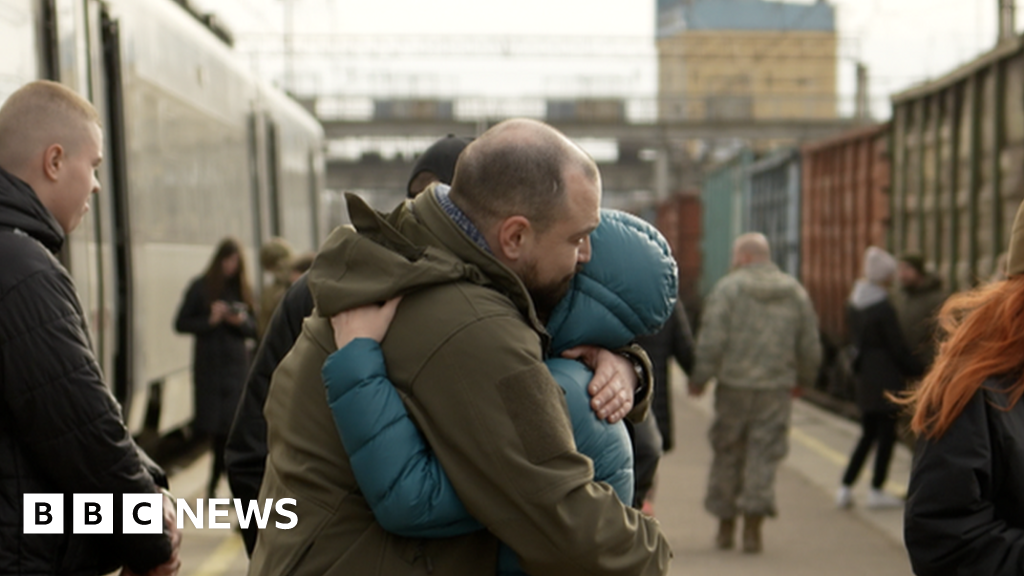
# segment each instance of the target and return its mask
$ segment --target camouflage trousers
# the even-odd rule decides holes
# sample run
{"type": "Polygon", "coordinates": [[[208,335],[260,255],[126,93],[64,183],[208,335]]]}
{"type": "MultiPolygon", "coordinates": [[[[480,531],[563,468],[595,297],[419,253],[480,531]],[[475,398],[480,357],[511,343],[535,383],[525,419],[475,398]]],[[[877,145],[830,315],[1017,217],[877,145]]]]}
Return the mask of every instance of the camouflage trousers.
{"type": "Polygon", "coordinates": [[[741,514],[772,516],[777,514],[774,485],[777,467],[788,452],[788,434],[792,401],[789,389],[755,390],[718,385],[715,390],[715,418],[708,436],[714,453],[705,505],[708,512],[719,518],[733,518],[741,514]]]}

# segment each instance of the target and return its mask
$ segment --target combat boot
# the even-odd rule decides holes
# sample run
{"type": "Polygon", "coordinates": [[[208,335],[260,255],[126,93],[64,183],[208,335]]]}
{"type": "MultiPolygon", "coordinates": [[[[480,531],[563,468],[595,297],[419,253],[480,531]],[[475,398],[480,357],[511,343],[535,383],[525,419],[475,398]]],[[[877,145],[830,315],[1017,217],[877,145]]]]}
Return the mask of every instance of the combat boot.
{"type": "Polygon", "coordinates": [[[725,550],[732,549],[734,546],[735,520],[734,518],[728,518],[726,519],[720,519],[719,530],[716,539],[716,545],[718,549],[725,550]]]}
{"type": "Polygon", "coordinates": [[[762,552],[761,526],[764,517],[759,515],[745,515],[744,519],[743,540],[743,552],[754,554],[762,552]]]}

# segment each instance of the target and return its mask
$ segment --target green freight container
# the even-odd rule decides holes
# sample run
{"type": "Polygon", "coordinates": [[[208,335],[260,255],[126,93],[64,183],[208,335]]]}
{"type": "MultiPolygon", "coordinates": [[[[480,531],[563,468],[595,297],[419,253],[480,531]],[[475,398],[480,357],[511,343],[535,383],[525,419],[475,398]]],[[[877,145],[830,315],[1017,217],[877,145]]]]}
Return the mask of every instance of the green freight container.
{"type": "Polygon", "coordinates": [[[701,192],[702,206],[702,264],[700,286],[700,294],[705,297],[717,282],[729,272],[731,265],[731,253],[733,240],[746,230],[746,218],[749,195],[749,168],[755,158],[751,151],[745,149],[732,158],[710,171],[705,177],[701,192]]]}
{"type": "Polygon", "coordinates": [[[800,278],[801,222],[801,164],[799,150],[786,148],[752,164],[749,171],[750,182],[746,231],[763,233],[768,240],[771,248],[772,261],[783,271],[795,278],[800,278]]]}

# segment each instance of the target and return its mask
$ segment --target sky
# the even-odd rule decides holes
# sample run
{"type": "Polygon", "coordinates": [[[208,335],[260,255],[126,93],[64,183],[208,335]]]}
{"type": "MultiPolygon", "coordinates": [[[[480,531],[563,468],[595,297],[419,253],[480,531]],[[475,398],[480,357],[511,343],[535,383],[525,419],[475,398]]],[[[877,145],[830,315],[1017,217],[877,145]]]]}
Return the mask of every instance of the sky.
{"type": "MultiPolygon", "coordinates": [[[[346,94],[375,93],[507,97],[548,94],[618,95],[622,96],[653,95],[657,84],[654,54],[655,0],[519,0],[510,3],[487,0],[291,0],[298,50],[292,84],[299,91],[346,94]],[[328,38],[347,38],[346,49],[326,49],[328,38]],[[382,50],[387,57],[359,57],[360,51],[382,50]],[[530,46],[540,56],[521,57],[530,46]]],[[[868,65],[873,114],[880,119],[888,117],[888,96],[926,79],[937,77],[992,47],[995,41],[997,0],[831,0],[836,9],[840,43],[838,70],[841,111],[851,109],[856,60],[868,65]]],[[[192,0],[194,5],[222,16],[240,38],[239,47],[251,51],[254,39],[265,53],[249,59],[255,72],[279,80],[283,77],[280,35],[284,27],[284,0],[192,0]]],[[[816,0],[788,0],[808,4],[816,0]]]]}

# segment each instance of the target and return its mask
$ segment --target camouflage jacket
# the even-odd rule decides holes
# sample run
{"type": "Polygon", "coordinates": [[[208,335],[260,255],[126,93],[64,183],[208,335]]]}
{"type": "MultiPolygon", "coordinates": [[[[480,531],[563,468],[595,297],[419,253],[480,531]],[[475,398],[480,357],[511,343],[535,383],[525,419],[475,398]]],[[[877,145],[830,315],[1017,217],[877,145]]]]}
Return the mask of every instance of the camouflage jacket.
{"type": "Polygon", "coordinates": [[[787,388],[795,386],[812,386],[821,360],[821,350],[816,316],[808,296],[797,280],[779,270],[773,263],[748,265],[731,273],[716,284],[706,301],[696,352],[696,367],[690,381],[697,386],[704,386],[712,377],[729,386],[756,389],[787,388]]]}

